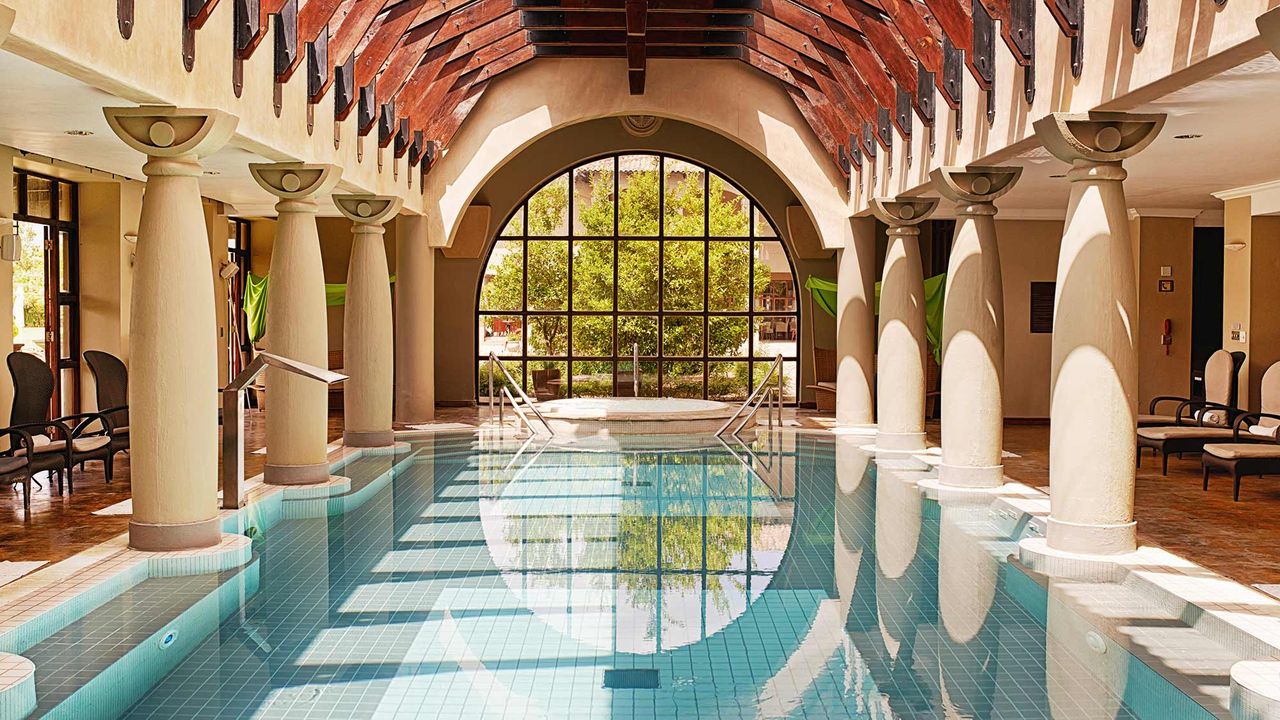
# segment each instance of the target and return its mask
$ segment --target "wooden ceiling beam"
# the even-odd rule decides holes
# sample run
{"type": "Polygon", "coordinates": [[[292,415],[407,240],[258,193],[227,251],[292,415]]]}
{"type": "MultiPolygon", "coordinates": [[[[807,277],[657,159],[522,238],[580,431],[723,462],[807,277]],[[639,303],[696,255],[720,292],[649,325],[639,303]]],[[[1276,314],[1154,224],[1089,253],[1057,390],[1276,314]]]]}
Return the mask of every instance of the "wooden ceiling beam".
{"type": "MultiPolygon", "coordinates": [[[[603,30],[612,29],[626,29],[626,12],[590,12],[572,11],[560,13],[530,12],[521,11],[521,25],[527,29],[603,30]]],[[[651,12],[647,14],[646,28],[650,30],[715,29],[731,29],[752,26],[754,18],[752,14],[734,13],[727,14],[711,13],[691,13],[651,12]]]]}
{"type": "MultiPolygon", "coordinates": [[[[643,95],[646,78],[646,46],[649,40],[647,36],[647,0],[625,0],[626,16],[625,42],[627,46],[628,78],[629,93],[633,95],[643,95]]],[[[662,31],[668,33],[683,31],[662,31]]]]}
{"type": "MultiPolygon", "coordinates": [[[[647,8],[649,12],[734,14],[735,13],[752,13],[760,9],[762,0],[648,0],[647,8]]],[[[563,12],[568,11],[591,12],[626,12],[626,0],[511,0],[515,8],[527,12],[563,12]]]]}

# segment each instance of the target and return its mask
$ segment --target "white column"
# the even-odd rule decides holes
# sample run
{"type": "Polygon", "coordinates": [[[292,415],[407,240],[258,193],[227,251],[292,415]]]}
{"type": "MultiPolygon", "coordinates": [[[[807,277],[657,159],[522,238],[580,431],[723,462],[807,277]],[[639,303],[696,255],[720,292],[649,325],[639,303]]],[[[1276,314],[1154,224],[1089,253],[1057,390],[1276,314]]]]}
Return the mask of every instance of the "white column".
{"type": "Polygon", "coordinates": [[[956,204],[956,226],[947,273],[943,313],[941,387],[942,423],[942,460],[939,470],[939,481],[946,485],[983,488],[1003,485],[1002,447],[1003,435],[1004,312],[1001,270],[995,223],[995,199],[1009,191],[1020,176],[1022,168],[973,167],[936,169],[932,174],[934,189],[956,204]]]}
{"type": "Polygon", "coordinates": [[[924,449],[925,358],[926,344],[923,275],[919,244],[919,224],[933,212],[938,200],[926,198],[901,198],[894,200],[871,200],[872,210],[878,219],[887,224],[889,238],[881,284],[877,370],[877,450],[911,451],[924,449]]]}
{"type": "Polygon", "coordinates": [[[217,400],[219,349],[215,317],[215,301],[199,182],[202,170],[198,159],[218,150],[231,138],[238,120],[234,116],[215,110],[147,106],[135,108],[106,108],[107,123],[126,144],[149,157],[142,169],[148,180],[139,223],[131,309],[130,409],[132,518],[129,525],[130,545],[136,549],[162,551],[213,546],[221,540],[217,498],[218,439],[217,400]]]}
{"type": "Polygon", "coordinates": [[[434,365],[434,249],[428,243],[427,223],[425,216],[400,216],[397,232],[397,263],[395,341],[395,420],[401,423],[419,423],[435,419],[434,365]]]}
{"type": "MultiPolygon", "coordinates": [[[[328,361],[327,317],[322,260],[315,218],[317,207],[315,196],[329,192],[339,180],[341,170],[335,166],[294,163],[250,164],[251,173],[260,186],[280,198],[276,205],[278,219],[271,260],[267,301],[267,349],[274,354],[324,368],[328,361]]],[[[326,482],[329,477],[326,455],[328,416],[328,388],[322,383],[276,368],[266,370],[269,399],[266,421],[267,457],[263,480],[271,484],[308,484],[326,482]]]]}
{"type": "Polygon", "coordinates": [[[1050,550],[1102,555],[1129,552],[1136,548],[1136,527],[1133,518],[1136,448],[1137,358],[1135,339],[1137,328],[1135,277],[1121,162],[1150,143],[1163,125],[1164,116],[1117,113],[1090,113],[1078,115],[1056,114],[1035,121],[1036,134],[1053,155],[1074,165],[1067,175],[1071,188],[1057,270],[1052,351],[1050,467],[1051,509],[1046,536],[1050,550]]]}
{"type": "Polygon", "coordinates": [[[394,344],[391,293],[384,242],[384,223],[399,211],[401,199],[390,196],[358,195],[334,195],[334,201],[340,212],[353,222],[354,239],[348,271],[346,303],[344,309],[344,367],[348,378],[344,384],[344,443],[349,446],[362,447],[388,446],[394,443],[392,424],[394,344]]]}
{"type": "Polygon", "coordinates": [[[837,363],[836,419],[839,426],[868,426],[874,423],[875,316],[874,307],[875,224],[872,218],[856,218],[851,221],[852,229],[848,246],[840,251],[838,256],[837,325],[836,345],[837,363]]]}

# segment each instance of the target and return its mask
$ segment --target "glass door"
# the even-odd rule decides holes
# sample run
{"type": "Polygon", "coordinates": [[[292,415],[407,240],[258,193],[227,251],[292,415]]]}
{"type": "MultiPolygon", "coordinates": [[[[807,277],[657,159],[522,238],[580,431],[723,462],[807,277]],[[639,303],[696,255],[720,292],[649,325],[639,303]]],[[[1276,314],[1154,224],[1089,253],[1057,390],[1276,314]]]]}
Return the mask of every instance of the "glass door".
{"type": "Polygon", "coordinates": [[[14,269],[14,326],[13,349],[37,355],[47,362],[55,378],[51,412],[55,416],[78,412],[81,405],[80,388],[80,353],[78,242],[76,227],[76,188],[72,183],[24,171],[15,171],[17,209],[15,224],[21,245],[21,256],[14,269]]]}

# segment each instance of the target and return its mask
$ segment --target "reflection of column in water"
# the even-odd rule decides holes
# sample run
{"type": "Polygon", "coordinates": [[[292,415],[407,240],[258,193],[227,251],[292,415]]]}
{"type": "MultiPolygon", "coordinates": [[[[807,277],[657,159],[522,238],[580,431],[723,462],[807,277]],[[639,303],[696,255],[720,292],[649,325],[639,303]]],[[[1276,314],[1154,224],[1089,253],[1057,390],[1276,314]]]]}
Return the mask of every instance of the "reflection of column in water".
{"type": "Polygon", "coordinates": [[[876,600],[880,627],[899,694],[908,703],[919,699],[920,683],[897,682],[897,678],[913,669],[916,637],[921,625],[931,624],[936,619],[938,590],[934,551],[937,538],[936,516],[928,518],[937,508],[926,504],[916,482],[925,476],[923,465],[913,461],[877,457],[875,528],[877,566],[876,600]]]}
{"type": "Polygon", "coordinates": [[[940,654],[942,697],[948,715],[980,720],[991,716],[999,644],[998,625],[992,616],[1000,569],[999,562],[983,541],[991,538],[993,526],[983,521],[988,517],[990,496],[976,493],[943,493],[939,500],[940,510],[938,560],[938,606],[942,630],[940,654]]]}
{"type": "MultiPolygon", "coordinates": [[[[858,582],[864,574],[864,566],[874,569],[874,475],[870,461],[870,454],[860,448],[860,443],[867,440],[837,435],[835,446],[836,491],[835,498],[835,541],[833,545],[835,556],[836,586],[847,616],[855,593],[867,590],[858,582]]],[[[869,580],[874,584],[874,573],[869,580]]]]}
{"type": "Polygon", "coordinates": [[[1110,720],[1118,716],[1127,679],[1130,656],[1094,630],[1089,619],[1079,614],[1085,609],[1070,600],[1070,595],[1080,594],[1083,590],[1075,581],[1049,578],[1048,585],[1046,664],[1046,685],[1051,718],[1055,720],[1110,720]]]}

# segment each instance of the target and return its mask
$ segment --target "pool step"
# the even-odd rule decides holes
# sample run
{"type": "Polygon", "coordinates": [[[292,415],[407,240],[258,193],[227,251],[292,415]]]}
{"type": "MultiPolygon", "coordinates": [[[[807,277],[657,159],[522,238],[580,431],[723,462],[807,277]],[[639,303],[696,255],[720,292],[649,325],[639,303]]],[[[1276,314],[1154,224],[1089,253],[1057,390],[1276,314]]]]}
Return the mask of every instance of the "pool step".
{"type": "Polygon", "coordinates": [[[115,717],[123,713],[195,649],[257,591],[259,579],[257,558],[245,566],[217,574],[149,579],[133,587],[23,653],[36,665],[37,710],[30,717],[64,718],[115,717]]]}
{"type": "MultiPolygon", "coordinates": [[[[1154,696],[1161,682],[1171,683],[1186,696],[1221,718],[1230,718],[1230,667],[1245,657],[1187,624],[1180,615],[1122,584],[1099,582],[1053,581],[1048,603],[1059,603],[1081,620],[1058,632],[1065,632],[1064,646],[1077,653],[1081,644],[1072,639],[1076,628],[1089,626],[1105,639],[1105,645],[1115,651],[1122,650],[1132,656],[1124,690],[1127,701],[1150,690],[1154,696]]],[[[1155,717],[1191,717],[1192,708],[1182,709],[1169,707],[1155,717]]],[[[1097,663],[1098,649],[1090,648],[1091,657],[1079,658],[1086,663],[1097,663]]],[[[1151,707],[1150,703],[1130,702],[1132,707],[1151,707]]]]}

